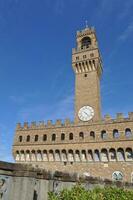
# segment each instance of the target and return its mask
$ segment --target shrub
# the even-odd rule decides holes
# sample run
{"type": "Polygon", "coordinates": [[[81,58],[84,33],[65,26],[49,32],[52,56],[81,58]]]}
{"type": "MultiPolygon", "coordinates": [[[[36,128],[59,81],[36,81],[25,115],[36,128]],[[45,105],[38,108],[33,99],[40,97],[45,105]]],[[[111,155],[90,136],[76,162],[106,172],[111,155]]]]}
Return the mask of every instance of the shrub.
{"type": "Polygon", "coordinates": [[[79,184],[78,184],[73,187],[73,188],[69,190],[70,189],[65,189],[60,192],[57,194],[55,194],[51,192],[50,191],[48,200],[133,200],[133,191],[131,190],[126,190],[119,188],[114,187],[96,188],[92,190],[87,190],[82,186],[79,184]]]}

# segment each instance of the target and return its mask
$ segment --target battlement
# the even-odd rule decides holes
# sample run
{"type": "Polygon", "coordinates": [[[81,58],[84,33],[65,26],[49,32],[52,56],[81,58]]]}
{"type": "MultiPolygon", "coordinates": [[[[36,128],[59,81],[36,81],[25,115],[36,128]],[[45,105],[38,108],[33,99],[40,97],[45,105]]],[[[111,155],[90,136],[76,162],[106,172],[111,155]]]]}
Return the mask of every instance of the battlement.
{"type": "Polygon", "coordinates": [[[83,29],[85,30],[77,31],[77,38],[80,37],[86,36],[86,35],[90,34],[95,33],[95,31],[94,27],[86,27],[88,28],[83,29]]]}
{"type": "Polygon", "coordinates": [[[27,123],[29,122],[24,122],[24,124],[18,123],[16,129],[17,130],[34,129],[42,129],[49,128],[64,127],[68,127],[80,125],[84,125],[97,124],[102,123],[100,124],[107,123],[115,123],[120,122],[133,121],[133,112],[129,112],[127,118],[124,117],[123,113],[118,113],[116,114],[116,118],[114,119],[109,115],[108,114],[104,116],[104,118],[100,121],[94,121],[96,122],[92,121],[88,122],[85,123],[81,122],[77,124],[77,123],[70,121],[70,119],[65,119],[64,123],[62,120],[58,119],[57,119],[55,123],[52,122],[52,120],[48,120],[46,124],[44,121],[35,122],[27,123]]]}

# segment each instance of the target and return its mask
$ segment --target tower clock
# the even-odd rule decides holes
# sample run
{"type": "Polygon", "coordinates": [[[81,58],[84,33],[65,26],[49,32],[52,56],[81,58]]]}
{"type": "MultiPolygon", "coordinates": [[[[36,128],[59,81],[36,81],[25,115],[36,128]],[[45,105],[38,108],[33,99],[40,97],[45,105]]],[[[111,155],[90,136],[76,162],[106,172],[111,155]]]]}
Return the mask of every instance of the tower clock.
{"type": "Polygon", "coordinates": [[[73,49],[72,54],[72,64],[75,74],[75,121],[77,122],[84,121],[82,122],[87,122],[91,120],[96,121],[100,120],[101,118],[101,110],[100,89],[100,79],[102,72],[102,63],[99,50],[96,36],[95,31],[93,28],[89,28],[87,26],[84,30],[80,31],[77,32],[76,41],[77,39],[77,44],[75,49],[73,49]]]}

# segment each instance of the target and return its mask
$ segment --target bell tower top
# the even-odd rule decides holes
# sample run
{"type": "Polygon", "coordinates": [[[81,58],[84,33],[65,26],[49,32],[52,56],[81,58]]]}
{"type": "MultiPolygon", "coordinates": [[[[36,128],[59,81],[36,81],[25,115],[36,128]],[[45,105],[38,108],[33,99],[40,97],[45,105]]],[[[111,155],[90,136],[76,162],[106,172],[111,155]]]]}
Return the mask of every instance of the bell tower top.
{"type": "Polygon", "coordinates": [[[79,71],[84,71],[88,72],[89,69],[87,70],[88,67],[83,67],[85,68],[84,70],[81,66],[79,70],[77,66],[79,63],[79,65],[83,64],[83,62],[87,64],[88,63],[84,61],[92,60],[94,63],[94,61],[96,58],[99,59],[98,66],[95,66],[98,68],[96,69],[100,77],[102,73],[102,63],[100,54],[98,46],[97,38],[96,36],[95,29],[92,27],[89,28],[87,24],[86,23],[86,28],[80,31],[77,31],[76,38],[76,48],[73,48],[72,51],[72,64],[73,68],[76,73],[79,71]]]}
{"type": "Polygon", "coordinates": [[[90,29],[86,23],[86,28],[80,31],[77,31],[76,38],[76,46],[77,47],[72,50],[72,66],[75,73],[75,120],[77,123],[81,121],[86,122],[91,121],[89,120],[97,121],[101,120],[101,111],[100,90],[100,79],[102,72],[102,63],[99,49],[95,30],[92,26],[90,29]]]}

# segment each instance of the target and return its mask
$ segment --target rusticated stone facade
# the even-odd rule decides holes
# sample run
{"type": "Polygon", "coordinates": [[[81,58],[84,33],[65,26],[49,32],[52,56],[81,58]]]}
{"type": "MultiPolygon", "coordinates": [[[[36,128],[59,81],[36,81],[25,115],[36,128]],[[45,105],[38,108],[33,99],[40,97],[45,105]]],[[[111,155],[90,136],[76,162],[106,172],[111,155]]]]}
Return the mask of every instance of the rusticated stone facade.
{"type": "Polygon", "coordinates": [[[126,119],[121,113],[117,114],[116,119],[112,119],[108,114],[103,119],[100,110],[100,78],[102,74],[102,63],[96,37],[95,30],[91,28],[87,28],[82,31],[77,33],[77,45],[76,49],[73,49],[72,60],[72,64],[75,74],[75,119],[73,123],[67,118],[64,123],[58,119],[54,125],[51,120],[46,123],[42,122],[36,123],[34,122],[30,124],[26,123],[17,125],[13,148],[13,156],[17,163],[28,163],[48,170],[55,171],[57,170],[65,172],[76,172],[80,174],[85,174],[88,176],[92,176],[124,181],[133,182],[133,133],[132,135],[133,127],[133,114],[131,111],[126,119]],[[79,112],[80,108],[82,112],[79,112]]]}

